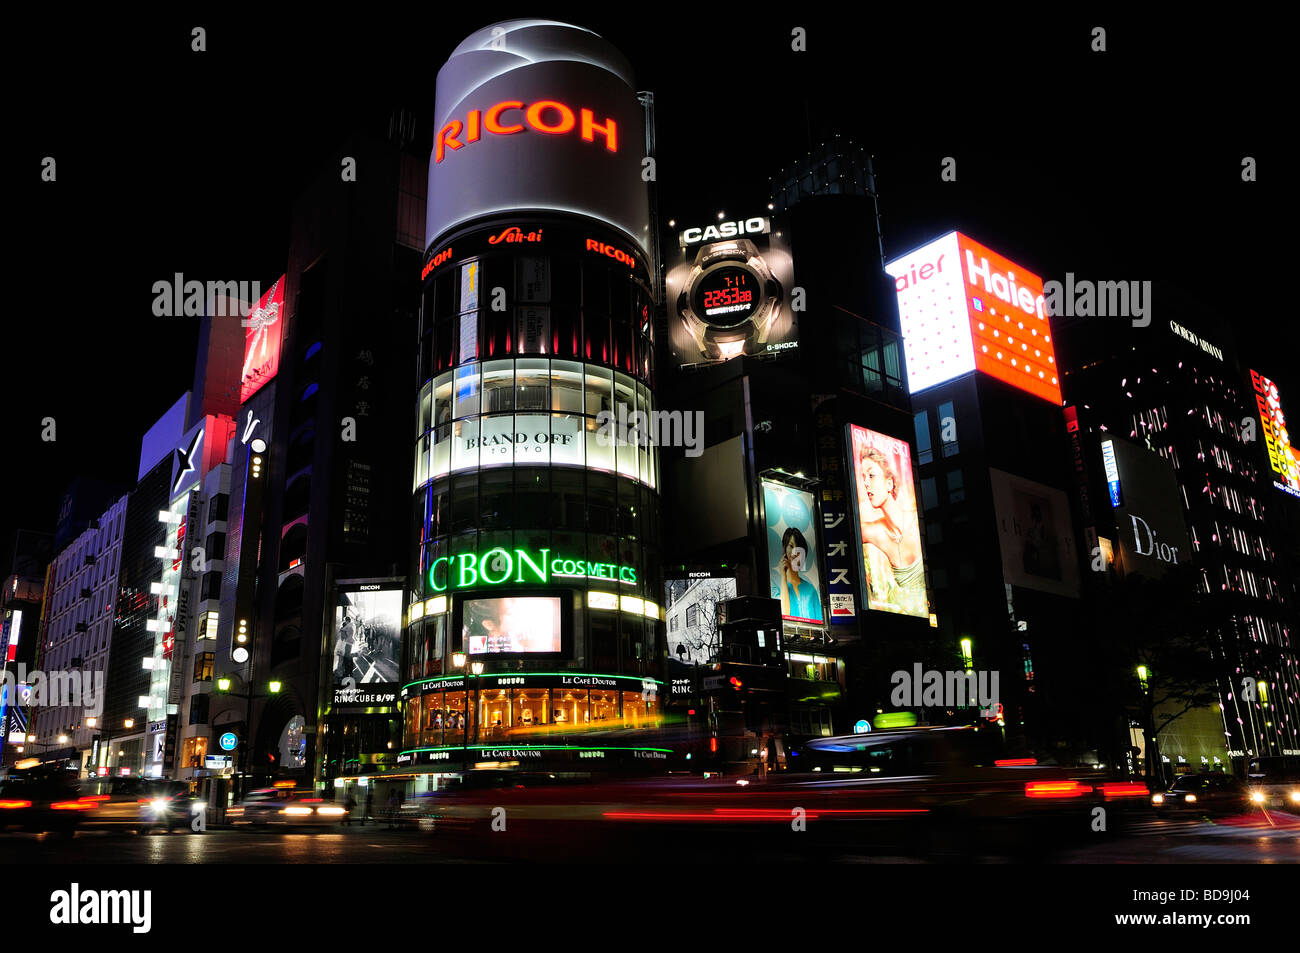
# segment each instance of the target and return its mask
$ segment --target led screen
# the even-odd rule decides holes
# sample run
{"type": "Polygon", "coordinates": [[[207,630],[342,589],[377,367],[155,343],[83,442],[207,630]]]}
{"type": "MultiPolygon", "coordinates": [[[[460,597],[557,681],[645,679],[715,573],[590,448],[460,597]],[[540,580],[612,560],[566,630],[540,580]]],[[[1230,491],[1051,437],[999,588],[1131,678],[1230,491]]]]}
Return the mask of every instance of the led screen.
{"type": "Polygon", "coordinates": [[[962,234],[954,231],[886,264],[886,272],[894,278],[911,392],[917,393],[976,369],[1059,405],[1061,394],[1041,278],[962,234]]]}
{"type": "Polygon", "coordinates": [[[1291,445],[1278,389],[1274,382],[1252,370],[1251,378],[1259,413],[1263,442],[1268,455],[1270,467],[1279,478],[1274,479],[1274,486],[1293,495],[1300,496],[1300,452],[1291,445]]]}
{"type": "Polygon", "coordinates": [[[764,480],[762,485],[765,502],[771,598],[780,600],[782,618],[788,621],[820,625],[824,623],[823,595],[816,542],[814,498],[811,493],[764,480]]]}
{"type": "Polygon", "coordinates": [[[849,425],[849,448],[854,479],[854,493],[867,608],[927,618],[929,611],[925,580],[924,558],[914,486],[910,446],[907,442],[855,425],[849,425]]]}
{"type": "Polygon", "coordinates": [[[399,664],[403,595],[401,589],[388,584],[352,584],[340,584],[335,610],[333,640],[333,677],[336,703],[381,704],[388,702],[387,695],[395,694],[400,672],[399,664]]]}
{"type": "Polygon", "coordinates": [[[502,598],[466,600],[463,615],[464,642],[470,655],[562,652],[561,601],[560,597],[506,597],[502,598]]]}
{"type": "Polygon", "coordinates": [[[738,590],[737,579],[731,576],[714,576],[708,573],[698,573],[685,578],[668,579],[665,583],[665,609],[667,628],[669,661],[688,665],[706,664],[717,660],[721,642],[718,607],[720,603],[736,598],[738,590]]]}

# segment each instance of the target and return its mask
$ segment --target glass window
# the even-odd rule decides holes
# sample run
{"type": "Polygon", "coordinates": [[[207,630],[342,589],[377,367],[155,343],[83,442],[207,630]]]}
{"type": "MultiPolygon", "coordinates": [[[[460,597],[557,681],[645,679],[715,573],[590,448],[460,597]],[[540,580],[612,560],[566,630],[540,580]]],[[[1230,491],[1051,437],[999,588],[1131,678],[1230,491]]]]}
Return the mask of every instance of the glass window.
{"type": "Polygon", "coordinates": [[[466,416],[479,414],[481,410],[479,390],[480,386],[479,369],[477,365],[459,368],[455,373],[455,401],[454,416],[458,419],[466,416]]]}
{"type": "Polygon", "coordinates": [[[914,415],[914,423],[919,465],[932,463],[933,457],[927,411],[923,410],[914,415]]]}
{"type": "Polygon", "coordinates": [[[927,511],[938,507],[938,503],[937,484],[935,479],[931,478],[926,478],[921,481],[923,508],[927,511]]]}
{"type": "Polygon", "coordinates": [[[510,412],[514,410],[514,362],[507,360],[485,362],[482,367],[482,396],[484,413],[510,412]]]}
{"type": "Polygon", "coordinates": [[[416,747],[422,745],[420,728],[422,699],[417,696],[409,699],[406,704],[404,732],[404,742],[406,746],[416,747]]]}
{"type": "Polygon", "coordinates": [[[510,693],[504,689],[487,689],[479,692],[479,713],[483,739],[495,739],[505,737],[511,725],[511,710],[510,693]]]}
{"type": "Polygon", "coordinates": [[[535,412],[544,412],[550,408],[549,389],[549,360],[534,358],[525,358],[515,361],[516,385],[515,408],[518,413],[535,412]]]}
{"type": "Polygon", "coordinates": [[[452,419],[452,399],[453,389],[451,372],[446,372],[433,381],[433,416],[431,420],[431,425],[443,425],[449,423],[452,419]]]}
{"type": "Polygon", "coordinates": [[[612,428],[607,432],[601,430],[598,422],[595,418],[589,417],[585,419],[586,429],[586,466],[591,469],[611,471],[614,469],[615,441],[611,439],[613,435],[612,428]]]}
{"type": "Polygon", "coordinates": [[[528,729],[548,724],[549,708],[549,692],[544,689],[521,689],[516,691],[513,703],[512,721],[517,733],[528,733],[528,729]]]}
{"type": "Polygon", "coordinates": [[[552,693],[552,722],[557,725],[585,725],[589,723],[590,715],[588,708],[587,691],[579,689],[567,690],[556,689],[552,693]]]}
{"type": "Polygon", "coordinates": [[[615,414],[619,412],[619,407],[626,407],[625,413],[629,415],[636,409],[636,396],[635,383],[631,377],[622,373],[615,373],[614,377],[615,383],[615,414]]]}
{"type": "Polygon", "coordinates": [[[639,728],[656,726],[658,722],[657,701],[654,695],[650,695],[646,698],[639,692],[622,692],[623,708],[623,722],[626,727],[639,728]]]}
{"type": "Polygon", "coordinates": [[[949,472],[947,475],[947,484],[949,500],[950,503],[955,503],[963,501],[965,497],[962,471],[958,469],[949,472]]]}
{"type": "Polygon", "coordinates": [[[444,744],[462,744],[466,738],[473,740],[474,736],[473,725],[473,709],[466,706],[466,691],[445,692],[445,710],[443,714],[444,744]]]}
{"type": "Polygon", "coordinates": [[[417,440],[416,457],[414,469],[415,473],[414,485],[416,489],[429,480],[429,467],[431,444],[431,438],[428,433],[417,440]]]}
{"type": "Polygon", "coordinates": [[[201,615],[197,631],[196,640],[215,640],[217,637],[217,628],[219,616],[217,612],[209,612],[201,615]]]}
{"type": "Polygon", "coordinates": [[[583,413],[583,364],[557,360],[551,362],[551,409],[558,412],[583,413]]]}
{"type": "Polygon", "coordinates": [[[957,439],[957,427],[953,402],[946,402],[939,404],[938,413],[943,457],[953,456],[960,451],[957,439]]]}
{"type": "Polygon", "coordinates": [[[425,384],[421,390],[417,423],[417,437],[421,435],[431,427],[432,400],[432,382],[425,384]]]}
{"type": "Polygon", "coordinates": [[[197,682],[202,681],[210,681],[212,678],[215,653],[211,652],[204,652],[195,654],[193,681],[197,682]]]}
{"type": "Polygon", "coordinates": [[[613,411],[613,379],[611,370],[587,365],[586,370],[586,376],[585,380],[586,388],[585,405],[587,414],[594,416],[603,411],[613,411]]]}
{"type": "Polygon", "coordinates": [[[430,477],[434,478],[444,476],[449,473],[453,430],[459,428],[460,424],[440,426],[436,431],[432,454],[430,477]]]}
{"type": "Polygon", "coordinates": [[[592,690],[590,694],[590,721],[594,726],[614,728],[619,718],[619,693],[612,690],[592,690]]]}

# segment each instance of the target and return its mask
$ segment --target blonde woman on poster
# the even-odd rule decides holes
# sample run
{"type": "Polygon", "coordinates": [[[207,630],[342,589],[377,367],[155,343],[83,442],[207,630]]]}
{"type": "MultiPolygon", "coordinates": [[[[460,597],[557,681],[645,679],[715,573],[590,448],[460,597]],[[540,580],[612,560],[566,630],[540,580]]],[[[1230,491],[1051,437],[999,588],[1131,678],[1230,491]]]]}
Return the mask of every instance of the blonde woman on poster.
{"type": "Polygon", "coordinates": [[[918,616],[928,614],[921,538],[915,500],[910,483],[900,479],[899,470],[910,475],[910,449],[906,459],[890,459],[898,454],[888,454],[867,439],[867,432],[854,429],[855,467],[862,540],[869,578],[871,607],[918,616]],[[886,565],[893,584],[879,578],[885,573],[872,571],[874,565],[883,569],[886,565]]]}

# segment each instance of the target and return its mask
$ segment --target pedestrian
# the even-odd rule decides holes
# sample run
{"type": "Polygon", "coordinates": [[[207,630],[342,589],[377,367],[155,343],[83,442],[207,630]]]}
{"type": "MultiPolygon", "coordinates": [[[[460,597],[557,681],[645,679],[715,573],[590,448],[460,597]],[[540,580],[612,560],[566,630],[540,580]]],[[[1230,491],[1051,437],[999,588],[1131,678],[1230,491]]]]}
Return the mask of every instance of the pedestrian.
{"type": "Polygon", "coordinates": [[[364,812],[362,817],[361,826],[365,826],[366,819],[373,819],[373,803],[374,797],[373,788],[368,787],[365,802],[364,812]]]}
{"type": "Polygon", "coordinates": [[[350,826],[353,815],[357,807],[357,801],[349,788],[345,806],[347,811],[343,822],[344,826],[350,826]]]}
{"type": "Polygon", "coordinates": [[[397,790],[395,788],[390,791],[387,801],[387,809],[389,824],[389,829],[393,829],[397,826],[396,822],[399,802],[397,790]]]}

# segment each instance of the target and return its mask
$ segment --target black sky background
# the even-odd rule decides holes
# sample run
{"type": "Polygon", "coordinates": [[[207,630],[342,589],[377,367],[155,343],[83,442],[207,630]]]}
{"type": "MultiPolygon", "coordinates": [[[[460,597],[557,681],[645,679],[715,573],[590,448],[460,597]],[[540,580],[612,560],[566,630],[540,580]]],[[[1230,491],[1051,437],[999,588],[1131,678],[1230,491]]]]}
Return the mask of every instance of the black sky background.
{"type": "Polygon", "coordinates": [[[1284,30],[1279,22],[1110,13],[1037,13],[1030,23],[1010,8],[961,13],[924,3],[882,15],[868,5],[805,17],[796,6],[606,4],[533,7],[482,3],[458,11],[303,8],[307,12],[185,12],[83,19],[51,7],[11,33],[11,48],[34,67],[11,87],[9,174],[12,309],[0,340],[0,392],[8,418],[0,538],[17,526],[52,531],[61,490],[78,474],[133,484],[143,431],[192,384],[197,320],[152,316],[152,284],[179,272],[199,280],[275,280],[285,269],[290,209],[297,192],[323,167],[338,168],[339,146],[353,129],[384,133],[393,106],[412,109],[428,136],[436,72],[454,46],[480,26],[519,15],[563,19],[597,30],[629,56],[641,87],[656,92],[661,219],[717,208],[746,214],[767,200],[769,176],[836,131],[875,153],[887,254],[894,255],[955,227],[1042,275],[1174,281],[1235,324],[1247,360],[1285,386],[1284,405],[1300,408],[1296,319],[1286,288],[1295,268],[1293,172],[1282,147],[1294,117],[1284,30]],[[1259,182],[1242,184],[1239,165],[1246,154],[1258,159],[1259,182]],[[40,182],[40,162],[48,154],[57,158],[58,182],[40,182]],[[207,27],[207,53],[190,52],[190,29],[207,27]],[[1091,28],[1107,27],[1107,53],[1090,51],[1091,28]],[[940,182],[942,157],[957,158],[957,182],[940,182]],[[794,26],[807,29],[807,53],[789,49],[794,26]],[[40,441],[43,417],[57,419],[57,442],[40,441]]]}

